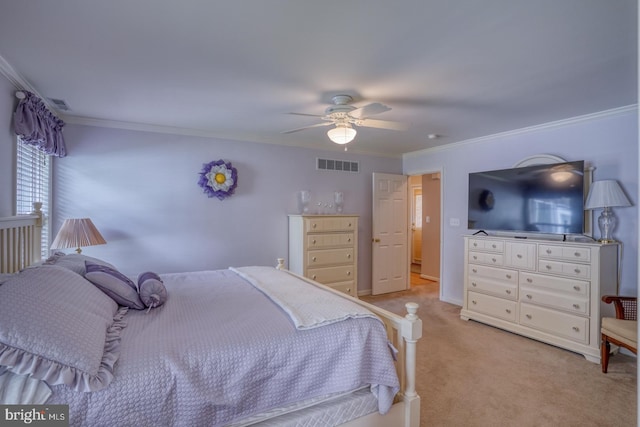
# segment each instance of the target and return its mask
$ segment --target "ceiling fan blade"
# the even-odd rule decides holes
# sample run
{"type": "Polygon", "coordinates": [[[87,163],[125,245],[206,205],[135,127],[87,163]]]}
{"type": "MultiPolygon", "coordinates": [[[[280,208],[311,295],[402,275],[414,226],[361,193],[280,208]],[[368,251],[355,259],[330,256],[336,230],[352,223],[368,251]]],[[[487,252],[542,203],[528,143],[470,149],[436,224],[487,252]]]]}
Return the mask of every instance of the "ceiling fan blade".
{"type": "Polygon", "coordinates": [[[296,115],[304,116],[317,117],[324,117],[324,115],[311,114],[303,113],[298,113],[292,112],[287,114],[296,115]]]}
{"type": "Polygon", "coordinates": [[[290,130],[281,132],[281,134],[287,134],[296,132],[301,131],[307,129],[318,127],[328,126],[334,124],[331,122],[324,122],[317,124],[303,127],[290,130]]]}
{"type": "Polygon", "coordinates": [[[391,110],[392,109],[380,103],[372,103],[356,109],[349,112],[349,115],[355,118],[362,119],[391,110]]]}
{"type": "Polygon", "coordinates": [[[402,131],[407,129],[409,126],[403,123],[388,121],[379,120],[371,119],[364,119],[356,122],[355,124],[358,126],[377,128],[382,129],[395,130],[402,131]]]}

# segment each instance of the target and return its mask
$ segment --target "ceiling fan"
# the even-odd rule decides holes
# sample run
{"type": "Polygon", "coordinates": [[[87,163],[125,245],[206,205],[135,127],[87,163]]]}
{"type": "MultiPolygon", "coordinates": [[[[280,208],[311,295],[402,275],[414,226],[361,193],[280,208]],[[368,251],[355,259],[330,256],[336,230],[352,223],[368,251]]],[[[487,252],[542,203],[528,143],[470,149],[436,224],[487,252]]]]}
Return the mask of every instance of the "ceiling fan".
{"type": "Polygon", "coordinates": [[[349,104],[354,101],[350,95],[336,95],[332,97],[333,104],[326,109],[324,115],[319,115],[300,113],[290,113],[290,114],[314,117],[318,117],[325,122],[281,132],[287,134],[311,128],[334,125],[336,126],[327,132],[329,139],[338,144],[346,144],[352,141],[355,137],[357,132],[353,126],[366,127],[394,130],[406,130],[407,126],[401,123],[374,119],[368,117],[391,110],[392,109],[380,103],[372,103],[359,108],[349,104]]]}

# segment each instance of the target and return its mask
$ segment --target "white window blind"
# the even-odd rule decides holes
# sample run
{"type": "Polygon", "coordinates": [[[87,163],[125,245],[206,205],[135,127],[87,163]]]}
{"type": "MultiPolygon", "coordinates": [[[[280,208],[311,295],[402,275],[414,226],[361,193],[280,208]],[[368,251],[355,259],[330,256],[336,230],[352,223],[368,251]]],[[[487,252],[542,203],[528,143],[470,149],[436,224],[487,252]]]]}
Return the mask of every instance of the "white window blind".
{"type": "MultiPolygon", "coordinates": [[[[16,214],[28,214],[33,212],[33,202],[42,202],[42,210],[45,220],[49,215],[49,200],[50,188],[51,160],[49,156],[36,148],[18,141],[16,152],[16,214]]],[[[42,236],[42,257],[47,258],[49,251],[49,225],[47,220],[43,221],[42,236]]]]}

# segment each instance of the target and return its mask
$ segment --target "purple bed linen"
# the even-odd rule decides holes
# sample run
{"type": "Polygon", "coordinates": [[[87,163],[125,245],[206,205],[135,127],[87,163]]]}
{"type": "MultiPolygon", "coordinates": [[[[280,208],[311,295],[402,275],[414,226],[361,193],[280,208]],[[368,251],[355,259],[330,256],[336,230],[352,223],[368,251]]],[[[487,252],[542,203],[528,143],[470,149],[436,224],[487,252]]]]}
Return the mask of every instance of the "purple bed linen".
{"type": "MultiPolygon", "coordinates": [[[[231,270],[210,271],[162,275],[168,294],[167,303],[151,312],[130,310],[126,317],[127,325],[121,336],[121,354],[114,371],[115,379],[106,389],[91,393],[78,393],[65,386],[52,386],[53,394],[48,404],[70,404],[70,425],[103,426],[222,426],[264,411],[300,400],[355,389],[367,384],[374,384],[394,394],[399,386],[384,328],[378,320],[369,318],[351,319],[310,330],[297,331],[288,316],[263,294],[231,270]]],[[[387,401],[380,409],[384,413],[391,403],[387,401]]]]}

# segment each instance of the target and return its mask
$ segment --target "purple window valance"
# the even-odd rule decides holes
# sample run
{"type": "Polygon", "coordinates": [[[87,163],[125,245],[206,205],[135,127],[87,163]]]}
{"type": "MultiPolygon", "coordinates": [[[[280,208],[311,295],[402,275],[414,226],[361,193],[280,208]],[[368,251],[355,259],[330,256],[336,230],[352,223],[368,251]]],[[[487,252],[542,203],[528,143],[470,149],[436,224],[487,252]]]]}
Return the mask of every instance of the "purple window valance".
{"type": "Polygon", "coordinates": [[[39,97],[28,91],[23,91],[25,96],[19,103],[14,114],[14,130],[20,137],[22,142],[31,145],[35,146],[40,150],[52,156],[66,157],[66,149],[62,129],[65,123],[53,114],[39,97]]]}

